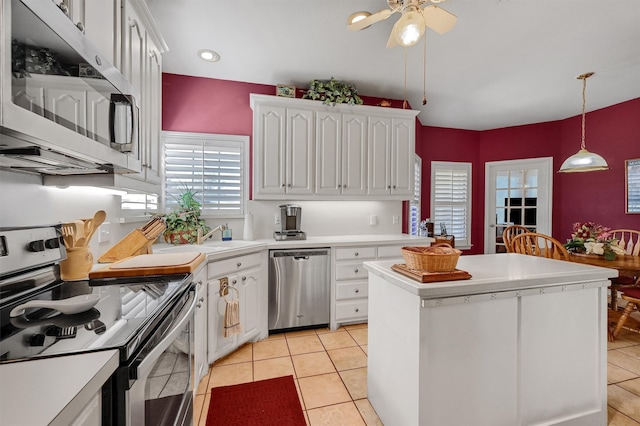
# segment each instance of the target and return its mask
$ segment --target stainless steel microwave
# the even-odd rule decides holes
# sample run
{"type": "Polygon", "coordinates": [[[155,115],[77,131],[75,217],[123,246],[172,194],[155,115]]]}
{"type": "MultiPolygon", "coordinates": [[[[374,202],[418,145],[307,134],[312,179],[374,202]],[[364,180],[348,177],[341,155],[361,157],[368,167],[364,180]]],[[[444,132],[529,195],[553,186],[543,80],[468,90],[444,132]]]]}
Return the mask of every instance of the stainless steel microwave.
{"type": "Polygon", "coordinates": [[[81,31],[52,0],[2,0],[2,53],[0,73],[1,79],[0,167],[24,169],[47,174],[66,174],[128,172],[140,171],[139,103],[140,93],[131,86],[124,76],[97,51],[81,31]]]}

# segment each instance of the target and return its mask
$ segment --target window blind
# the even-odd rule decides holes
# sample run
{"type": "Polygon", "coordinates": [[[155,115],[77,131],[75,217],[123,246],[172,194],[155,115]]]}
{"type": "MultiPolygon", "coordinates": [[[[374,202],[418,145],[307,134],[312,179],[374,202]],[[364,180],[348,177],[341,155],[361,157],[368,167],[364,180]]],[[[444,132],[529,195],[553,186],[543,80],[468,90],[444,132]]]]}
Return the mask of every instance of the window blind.
{"type": "Polygon", "coordinates": [[[471,195],[471,163],[454,163],[432,162],[432,216],[437,232],[441,223],[446,226],[448,235],[455,235],[456,247],[470,247],[471,195]]]}
{"type": "Polygon", "coordinates": [[[195,199],[200,202],[203,216],[226,216],[243,214],[246,195],[245,183],[246,175],[244,163],[246,153],[244,143],[226,139],[212,135],[211,139],[203,138],[186,138],[182,139],[174,137],[165,139],[165,208],[169,210],[177,206],[182,192],[188,187],[196,193],[195,199]]]}
{"type": "Polygon", "coordinates": [[[629,160],[627,164],[627,199],[628,197],[627,206],[627,212],[640,212],[640,160],[629,160]]]}
{"type": "Polygon", "coordinates": [[[413,199],[409,200],[408,219],[408,230],[410,235],[420,235],[420,229],[419,229],[421,209],[421,174],[422,176],[421,158],[416,155],[414,165],[414,190],[413,199]]]}

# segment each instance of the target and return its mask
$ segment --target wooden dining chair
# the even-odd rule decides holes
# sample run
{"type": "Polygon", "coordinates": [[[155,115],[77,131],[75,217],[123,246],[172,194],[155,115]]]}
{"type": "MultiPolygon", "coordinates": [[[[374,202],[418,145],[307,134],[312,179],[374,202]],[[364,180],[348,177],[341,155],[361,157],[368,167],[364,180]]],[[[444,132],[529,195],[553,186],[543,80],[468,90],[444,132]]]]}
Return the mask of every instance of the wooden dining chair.
{"type": "Polygon", "coordinates": [[[621,298],[627,301],[626,307],[622,313],[616,312],[615,314],[620,315],[616,323],[615,329],[610,337],[610,340],[615,340],[623,328],[630,331],[640,333],[640,322],[629,315],[635,310],[640,310],[640,287],[631,287],[623,290],[621,298]]]}
{"type": "Polygon", "coordinates": [[[616,229],[616,230],[609,231],[613,238],[618,239],[618,245],[622,247],[626,251],[627,255],[640,256],[640,231],[627,229],[616,229]]]}
{"type": "Polygon", "coordinates": [[[527,232],[514,236],[511,241],[513,252],[523,254],[535,256],[568,261],[570,255],[563,245],[557,240],[544,234],[527,232]]]}
{"type": "Polygon", "coordinates": [[[514,251],[511,246],[511,242],[514,236],[530,232],[529,228],[519,225],[510,225],[505,228],[502,235],[504,244],[506,249],[507,253],[513,253],[514,251]]]}

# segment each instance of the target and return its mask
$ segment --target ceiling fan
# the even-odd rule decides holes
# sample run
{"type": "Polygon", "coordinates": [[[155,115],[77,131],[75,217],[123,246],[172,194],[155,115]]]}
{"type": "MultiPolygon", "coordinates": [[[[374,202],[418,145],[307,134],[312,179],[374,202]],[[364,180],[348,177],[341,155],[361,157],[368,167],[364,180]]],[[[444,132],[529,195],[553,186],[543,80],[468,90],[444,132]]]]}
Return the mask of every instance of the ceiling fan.
{"type": "Polygon", "coordinates": [[[366,28],[375,23],[386,19],[396,12],[400,12],[401,16],[394,25],[386,46],[390,48],[400,45],[407,47],[412,46],[418,42],[428,27],[440,34],[444,34],[453,28],[457,20],[456,16],[435,5],[445,0],[387,0],[390,9],[383,9],[372,14],[367,13],[353,14],[349,21],[348,30],[356,31],[366,28]],[[355,17],[360,15],[360,19],[355,17]]]}

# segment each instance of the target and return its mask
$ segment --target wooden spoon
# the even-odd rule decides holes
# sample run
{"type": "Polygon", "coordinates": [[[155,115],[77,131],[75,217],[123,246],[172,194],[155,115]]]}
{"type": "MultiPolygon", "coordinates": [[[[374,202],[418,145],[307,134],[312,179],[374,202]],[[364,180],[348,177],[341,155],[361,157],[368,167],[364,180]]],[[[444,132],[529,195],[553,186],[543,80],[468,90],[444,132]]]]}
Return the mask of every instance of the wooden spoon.
{"type": "Polygon", "coordinates": [[[100,210],[95,213],[93,218],[88,220],[87,222],[91,221],[90,228],[85,234],[85,241],[87,245],[91,238],[99,227],[104,221],[106,218],[106,211],[100,210]]]}

